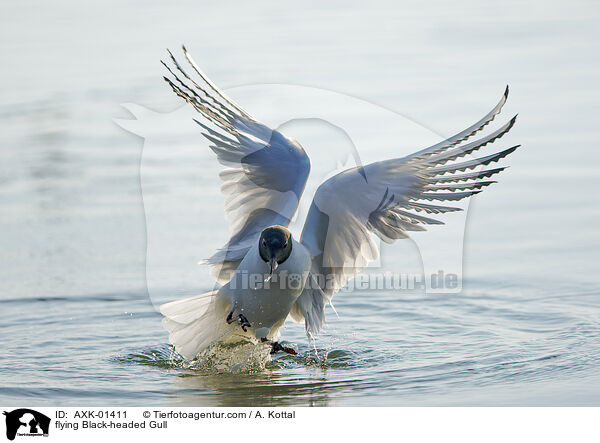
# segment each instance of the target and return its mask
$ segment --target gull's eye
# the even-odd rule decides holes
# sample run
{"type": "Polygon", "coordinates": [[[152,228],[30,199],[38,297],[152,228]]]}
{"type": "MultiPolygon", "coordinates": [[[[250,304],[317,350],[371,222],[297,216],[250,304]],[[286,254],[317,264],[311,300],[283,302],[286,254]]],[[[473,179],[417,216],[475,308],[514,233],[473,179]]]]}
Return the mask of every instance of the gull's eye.
{"type": "Polygon", "coordinates": [[[262,245],[265,246],[267,245],[266,240],[263,239],[262,241],[262,245]]]}

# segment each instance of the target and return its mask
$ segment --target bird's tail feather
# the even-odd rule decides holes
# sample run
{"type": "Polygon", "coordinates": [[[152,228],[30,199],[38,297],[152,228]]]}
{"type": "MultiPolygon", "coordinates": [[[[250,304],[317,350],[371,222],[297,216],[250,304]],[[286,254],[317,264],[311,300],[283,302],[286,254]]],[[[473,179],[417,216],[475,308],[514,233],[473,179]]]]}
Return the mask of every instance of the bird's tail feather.
{"type": "Polygon", "coordinates": [[[222,311],[217,300],[218,290],[164,304],[159,308],[164,317],[162,324],[169,334],[169,342],[174,345],[176,351],[186,359],[191,359],[226,335],[229,329],[222,311]]]}

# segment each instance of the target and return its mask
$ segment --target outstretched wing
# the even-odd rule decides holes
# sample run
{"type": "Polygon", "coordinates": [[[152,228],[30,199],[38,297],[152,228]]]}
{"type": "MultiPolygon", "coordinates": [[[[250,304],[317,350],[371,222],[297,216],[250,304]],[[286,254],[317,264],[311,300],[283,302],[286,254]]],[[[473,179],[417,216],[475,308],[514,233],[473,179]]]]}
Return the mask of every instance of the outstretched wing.
{"type": "Polygon", "coordinates": [[[287,226],[297,209],[310,169],[310,161],[300,144],[256,120],[230,99],[205,76],[192,59],[184,46],[183,52],[193,71],[194,76],[188,75],[169,51],[172,68],[163,62],[171,77],[163,77],[175,93],[192,105],[203,117],[202,121],[195,120],[204,130],[203,135],[213,144],[209,147],[217,154],[218,161],[226,167],[219,174],[224,183],[221,189],[226,198],[225,203],[226,216],[230,223],[232,235],[227,244],[204,262],[211,265],[212,274],[220,281],[227,281],[257,237],[264,228],[275,224],[287,226]]]}
{"type": "Polygon", "coordinates": [[[300,240],[308,249],[313,257],[312,274],[313,287],[304,291],[290,312],[296,321],[305,320],[307,332],[317,333],[324,321],[324,307],[335,293],[371,261],[376,259],[379,253],[371,234],[375,234],[387,243],[407,237],[410,231],[423,231],[427,225],[443,224],[443,222],[429,216],[462,210],[445,204],[472,196],[495,181],[485,180],[506,168],[489,169],[460,173],[500,160],[514,151],[516,146],[480,158],[459,162],[453,161],[476,151],[506,134],[516,122],[516,116],[503,126],[484,137],[471,143],[462,143],[490,123],[500,111],[507,98],[508,88],[500,101],[482,120],[442,142],[403,158],[388,160],[346,170],[332,177],[319,187],[314,197],[300,240]],[[433,204],[436,200],[443,204],[433,204]]]}

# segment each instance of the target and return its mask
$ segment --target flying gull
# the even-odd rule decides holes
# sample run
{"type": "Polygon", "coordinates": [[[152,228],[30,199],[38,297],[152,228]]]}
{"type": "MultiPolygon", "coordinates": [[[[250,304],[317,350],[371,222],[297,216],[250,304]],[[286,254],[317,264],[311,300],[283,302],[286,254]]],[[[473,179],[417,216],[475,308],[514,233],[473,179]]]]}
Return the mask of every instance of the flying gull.
{"type": "Polygon", "coordinates": [[[258,121],[228,97],[207,78],[183,46],[184,56],[191,69],[188,74],[169,51],[171,65],[162,62],[169,74],[164,78],[176,94],[194,107],[201,118],[196,121],[224,169],[220,172],[227,219],[231,221],[231,239],[204,263],[211,266],[211,273],[221,286],[207,293],[162,305],[163,323],[177,352],[190,360],[215,343],[228,343],[243,340],[268,343],[273,351],[296,352],[279,342],[280,328],[288,317],[304,324],[308,337],[315,336],[324,325],[326,304],[331,304],[332,296],[379,254],[373,235],[388,243],[407,238],[410,231],[423,231],[427,225],[444,224],[434,216],[460,210],[447,204],[470,197],[496,181],[488,180],[506,167],[484,168],[516,151],[518,145],[478,158],[460,159],[499,139],[514,126],[516,116],[496,130],[474,141],[466,141],[487,126],[500,112],[508,97],[508,86],[497,105],[479,121],[453,136],[410,155],[349,168],[323,182],[316,191],[300,237],[295,238],[287,228],[298,207],[310,170],[310,160],[298,142],[258,121]]]}

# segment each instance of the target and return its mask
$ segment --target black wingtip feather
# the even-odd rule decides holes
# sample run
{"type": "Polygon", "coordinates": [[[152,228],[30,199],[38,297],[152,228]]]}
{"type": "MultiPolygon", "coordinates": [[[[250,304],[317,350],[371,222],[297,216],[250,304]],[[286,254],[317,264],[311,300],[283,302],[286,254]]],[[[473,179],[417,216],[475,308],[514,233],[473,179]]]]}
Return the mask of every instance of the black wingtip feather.
{"type": "Polygon", "coordinates": [[[513,152],[522,145],[516,145],[507,149],[490,156],[489,155],[489,159],[484,162],[480,164],[487,165],[491,163],[499,161],[499,160],[504,158],[513,152]]]}

